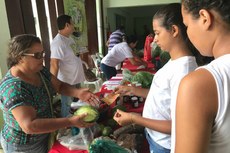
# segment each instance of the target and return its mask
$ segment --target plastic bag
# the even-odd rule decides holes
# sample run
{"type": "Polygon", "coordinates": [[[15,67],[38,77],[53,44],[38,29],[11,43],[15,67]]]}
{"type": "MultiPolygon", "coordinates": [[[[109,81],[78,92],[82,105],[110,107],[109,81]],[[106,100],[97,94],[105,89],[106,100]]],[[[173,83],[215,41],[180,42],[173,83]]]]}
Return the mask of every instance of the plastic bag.
{"type": "Polygon", "coordinates": [[[92,131],[94,127],[93,126],[89,128],[80,128],[80,132],[78,134],[74,135],[73,136],[73,132],[70,130],[73,128],[69,129],[65,129],[59,130],[57,137],[57,138],[60,143],[61,144],[66,147],[70,150],[88,150],[88,147],[89,145],[92,141],[94,137],[94,135],[93,131],[92,131]]]}
{"type": "Polygon", "coordinates": [[[82,138],[84,142],[84,143],[87,147],[87,149],[89,145],[90,145],[94,138],[93,133],[91,129],[92,128],[81,128],[80,131],[82,138]]]}
{"type": "Polygon", "coordinates": [[[71,108],[75,110],[81,107],[82,106],[86,106],[90,104],[88,103],[87,103],[81,100],[76,101],[78,102],[72,102],[70,106],[71,108]]]}

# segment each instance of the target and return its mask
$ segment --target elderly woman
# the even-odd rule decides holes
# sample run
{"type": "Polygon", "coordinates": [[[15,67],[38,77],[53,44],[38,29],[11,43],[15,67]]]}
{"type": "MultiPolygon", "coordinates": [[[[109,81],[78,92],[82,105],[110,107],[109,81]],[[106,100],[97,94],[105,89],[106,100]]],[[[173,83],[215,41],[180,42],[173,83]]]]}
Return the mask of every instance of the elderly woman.
{"type": "Polygon", "coordinates": [[[77,89],[67,84],[60,81],[55,77],[43,66],[44,52],[40,39],[33,35],[29,35],[25,34],[14,37],[9,44],[9,48],[8,65],[10,69],[0,83],[0,106],[3,112],[4,124],[1,134],[1,144],[5,153],[10,153],[14,152],[26,153],[30,152],[37,153],[43,153],[48,152],[48,138],[50,133],[58,129],[72,126],[79,127],[88,127],[93,124],[86,123],[82,120],[87,114],[80,116],[75,116],[67,118],[52,118],[52,111],[51,98],[55,92],[75,97],[88,102],[94,105],[96,96],[86,89],[77,89]]]}

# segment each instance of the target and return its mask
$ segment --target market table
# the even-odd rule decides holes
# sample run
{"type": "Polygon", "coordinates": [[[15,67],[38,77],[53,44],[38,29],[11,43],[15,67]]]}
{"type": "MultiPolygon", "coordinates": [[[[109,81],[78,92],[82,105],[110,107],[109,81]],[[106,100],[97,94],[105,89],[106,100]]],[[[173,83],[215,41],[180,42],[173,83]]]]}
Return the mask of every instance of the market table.
{"type": "MultiPolygon", "coordinates": [[[[88,153],[88,151],[86,150],[70,150],[66,147],[62,145],[57,141],[56,141],[53,146],[49,152],[50,153],[88,153]]],[[[127,112],[132,112],[141,113],[143,109],[144,103],[140,103],[138,108],[134,108],[130,105],[127,104],[125,105],[127,109],[127,112]]],[[[149,153],[149,147],[146,139],[143,144],[143,145],[142,149],[143,148],[141,153],[149,153]]]]}
{"type": "MultiPolygon", "coordinates": [[[[112,77],[111,79],[107,81],[103,84],[100,92],[96,93],[97,96],[101,96],[112,92],[115,87],[119,85],[122,79],[122,74],[117,74],[117,76],[116,77],[112,77]]],[[[53,146],[49,152],[50,153],[88,153],[88,151],[86,150],[70,150],[64,146],[62,145],[57,141],[56,141],[53,146]]],[[[142,113],[144,105],[144,103],[139,103],[139,106],[137,108],[133,108],[131,104],[127,104],[126,102],[125,106],[127,110],[127,112],[129,112],[142,113]]],[[[141,153],[149,153],[149,147],[147,142],[145,139],[145,142],[143,144],[143,148],[141,153]]],[[[114,106],[115,103],[111,105],[112,106],[114,106]]]]}
{"type": "MultiPolygon", "coordinates": [[[[62,145],[57,141],[56,141],[53,146],[49,152],[50,153],[88,153],[88,151],[86,150],[70,150],[66,147],[62,145]]],[[[134,108],[130,105],[129,104],[125,104],[127,111],[127,112],[131,112],[142,113],[143,108],[144,104],[145,103],[140,103],[138,108],[134,108]]],[[[143,143],[142,150],[143,151],[139,153],[149,153],[149,146],[147,140],[145,139],[143,143]]],[[[101,92],[100,92],[97,94],[101,94],[101,92]]]]}
{"type": "Polygon", "coordinates": [[[146,68],[142,67],[144,66],[140,66],[132,65],[131,62],[127,59],[123,62],[121,70],[122,68],[122,70],[124,69],[128,69],[132,72],[145,71],[147,71],[151,73],[155,73],[156,72],[155,69],[155,65],[150,61],[146,61],[148,65],[148,67],[146,68]]]}
{"type": "Polygon", "coordinates": [[[105,93],[111,93],[116,87],[120,85],[122,80],[123,76],[122,74],[118,74],[114,77],[113,77],[107,81],[105,81],[102,85],[100,92],[105,93]]]}

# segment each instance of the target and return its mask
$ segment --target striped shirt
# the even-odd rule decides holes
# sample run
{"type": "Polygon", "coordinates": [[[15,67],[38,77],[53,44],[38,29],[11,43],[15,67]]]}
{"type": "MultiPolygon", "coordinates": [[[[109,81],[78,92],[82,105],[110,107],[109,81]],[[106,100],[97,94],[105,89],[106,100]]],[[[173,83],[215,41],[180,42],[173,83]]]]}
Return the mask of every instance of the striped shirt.
{"type": "Polygon", "coordinates": [[[125,37],[125,32],[124,34],[121,30],[117,30],[115,31],[110,35],[109,39],[109,43],[108,50],[110,50],[117,44],[123,41],[123,37],[125,37]]]}

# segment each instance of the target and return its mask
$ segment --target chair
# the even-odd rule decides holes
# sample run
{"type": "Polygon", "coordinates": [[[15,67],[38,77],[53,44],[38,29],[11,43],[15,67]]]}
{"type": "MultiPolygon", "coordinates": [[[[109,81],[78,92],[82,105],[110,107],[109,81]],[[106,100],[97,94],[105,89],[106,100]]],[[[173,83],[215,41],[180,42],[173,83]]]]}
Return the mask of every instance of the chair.
{"type": "Polygon", "coordinates": [[[103,57],[103,55],[98,53],[95,54],[97,55],[92,54],[91,57],[94,63],[96,70],[96,76],[98,76],[102,78],[103,77],[103,73],[100,68],[100,62],[103,57]]]}
{"type": "MultiPolygon", "coordinates": [[[[99,92],[103,82],[101,78],[97,77],[95,81],[89,81],[85,80],[84,83],[84,85],[88,86],[87,87],[91,84],[95,86],[95,88],[94,92],[99,92]]],[[[82,63],[85,67],[86,69],[90,69],[89,68],[88,64],[84,61],[82,61],[82,63]]]]}
{"type": "Polygon", "coordinates": [[[96,53],[97,58],[101,60],[101,59],[105,57],[100,53],[96,53]]]}

